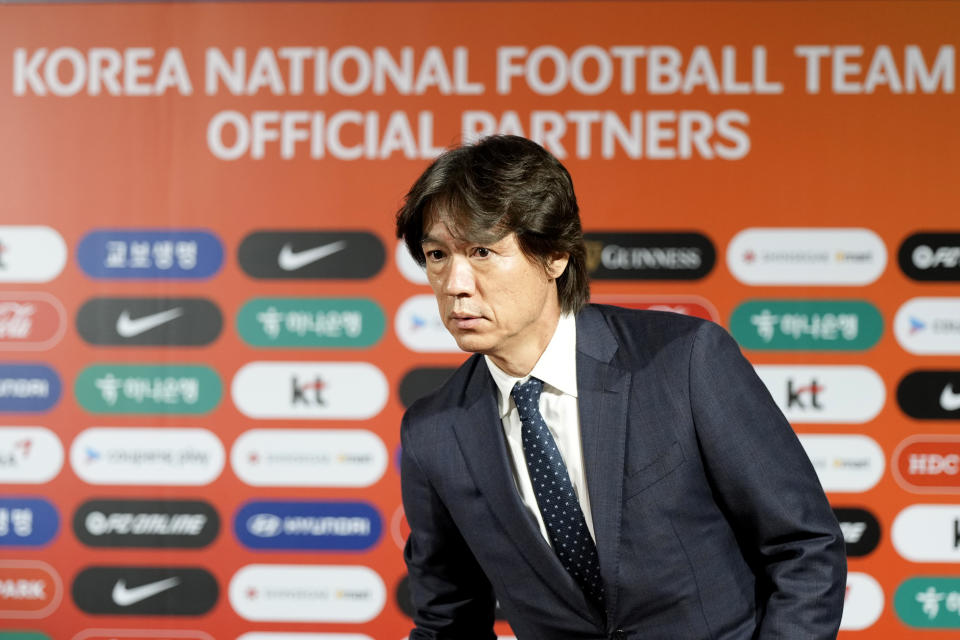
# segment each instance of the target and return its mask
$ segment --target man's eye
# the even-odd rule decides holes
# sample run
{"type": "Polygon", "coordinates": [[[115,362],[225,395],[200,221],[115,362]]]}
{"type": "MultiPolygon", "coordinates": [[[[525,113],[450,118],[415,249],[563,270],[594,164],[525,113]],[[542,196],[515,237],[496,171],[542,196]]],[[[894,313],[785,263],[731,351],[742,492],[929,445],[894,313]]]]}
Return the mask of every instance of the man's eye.
{"type": "Polygon", "coordinates": [[[436,261],[443,259],[443,252],[439,250],[431,250],[425,252],[426,257],[431,260],[436,261]]]}
{"type": "Polygon", "coordinates": [[[485,257],[489,256],[490,252],[490,250],[486,248],[482,247],[479,247],[475,249],[475,254],[479,257],[485,257]]]}

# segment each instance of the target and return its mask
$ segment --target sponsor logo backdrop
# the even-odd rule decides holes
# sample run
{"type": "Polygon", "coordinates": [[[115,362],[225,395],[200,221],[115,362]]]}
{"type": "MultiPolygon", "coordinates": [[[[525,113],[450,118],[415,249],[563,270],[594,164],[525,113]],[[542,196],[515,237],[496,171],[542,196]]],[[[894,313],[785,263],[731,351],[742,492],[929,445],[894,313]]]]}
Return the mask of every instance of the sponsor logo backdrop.
{"type": "Polygon", "coordinates": [[[263,3],[5,4],[0,12],[0,560],[0,636],[13,638],[388,639],[403,638],[409,626],[397,455],[403,407],[442,382],[463,357],[444,331],[422,274],[392,234],[393,214],[410,183],[444,145],[498,131],[532,136],[565,161],[578,187],[596,301],[710,317],[730,329],[799,433],[842,523],[851,561],[842,636],[951,638],[960,624],[960,365],[960,184],[957,180],[957,4],[944,2],[666,3],[263,3]]]}

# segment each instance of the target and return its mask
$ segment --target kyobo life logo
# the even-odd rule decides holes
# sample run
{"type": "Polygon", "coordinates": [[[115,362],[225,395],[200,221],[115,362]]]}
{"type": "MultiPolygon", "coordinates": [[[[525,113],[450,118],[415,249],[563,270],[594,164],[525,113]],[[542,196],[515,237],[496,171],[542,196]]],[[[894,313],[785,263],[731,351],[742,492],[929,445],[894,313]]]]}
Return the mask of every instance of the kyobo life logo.
{"type": "Polygon", "coordinates": [[[221,241],[212,232],[192,230],[96,230],[86,235],[79,243],[77,257],[80,267],[88,276],[99,279],[204,279],[215,275],[222,266],[224,253],[221,241]]]}
{"type": "Polygon", "coordinates": [[[883,321],[879,310],[868,302],[853,300],[752,300],[739,305],[731,315],[730,324],[731,333],[744,348],[760,350],[797,350],[860,351],[868,349],[876,344],[882,335],[883,321]]]}
{"type": "Polygon", "coordinates": [[[75,392],[78,402],[87,410],[93,413],[156,414],[206,414],[215,408],[221,399],[222,387],[218,374],[211,368],[199,365],[140,365],[106,364],[88,367],[79,374],[75,383],[75,392]]]}
{"type": "Polygon", "coordinates": [[[370,504],[358,502],[302,502],[298,501],[270,502],[257,501],[248,503],[237,512],[234,522],[234,530],[240,542],[251,549],[348,550],[354,551],[370,549],[379,540],[382,529],[381,516],[370,504]]]}
{"type": "Polygon", "coordinates": [[[383,311],[374,301],[358,298],[327,299],[317,298],[257,298],[244,305],[238,313],[237,322],[238,331],[245,342],[254,346],[263,347],[361,348],[370,346],[379,341],[384,332],[386,322],[383,311]]]}
{"type": "Polygon", "coordinates": [[[59,527],[59,517],[55,507],[46,500],[38,498],[5,497],[0,499],[0,547],[38,547],[47,545],[57,534],[59,527]]]}

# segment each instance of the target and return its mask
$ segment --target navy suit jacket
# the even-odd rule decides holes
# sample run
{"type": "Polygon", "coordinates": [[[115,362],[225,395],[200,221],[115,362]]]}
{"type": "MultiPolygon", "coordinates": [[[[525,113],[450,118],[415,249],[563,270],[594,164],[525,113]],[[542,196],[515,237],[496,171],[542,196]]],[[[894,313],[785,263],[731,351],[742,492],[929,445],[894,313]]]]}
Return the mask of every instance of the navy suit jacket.
{"type": "Polygon", "coordinates": [[[846,567],[843,537],[813,469],[796,436],[732,338],[718,325],[682,315],[590,305],[577,315],[577,377],[583,455],[606,596],[605,611],[594,608],[561,564],[523,505],[513,477],[496,401],[496,387],[481,355],[469,358],[438,391],[410,406],[401,427],[403,503],[411,532],[405,550],[416,625],[410,640],[493,638],[494,602],[498,601],[519,640],[641,639],[815,639],[836,637],[844,599],[846,567]]]}

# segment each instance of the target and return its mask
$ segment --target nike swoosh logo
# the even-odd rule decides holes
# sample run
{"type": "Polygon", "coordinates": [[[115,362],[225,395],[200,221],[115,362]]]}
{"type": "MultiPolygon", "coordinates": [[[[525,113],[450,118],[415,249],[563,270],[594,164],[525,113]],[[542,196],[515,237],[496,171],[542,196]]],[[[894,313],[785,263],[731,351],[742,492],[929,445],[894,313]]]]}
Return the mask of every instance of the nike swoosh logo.
{"type": "Polygon", "coordinates": [[[954,392],[952,383],[948,383],[944,388],[940,396],[940,406],[946,411],[954,411],[960,408],[960,393],[954,392]]]}
{"type": "Polygon", "coordinates": [[[123,579],[118,580],[115,584],[112,591],[112,599],[117,606],[126,607],[134,604],[173,588],[179,585],[181,581],[179,577],[171,577],[169,578],[128,589],[123,579]]]}
{"type": "Polygon", "coordinates": [[[346,241],[342,240],[298,252],[294,252],[290,243],[285,244],[282,248],[278,257],[278,263],[281,269],[288,271],[293,271],[343,250],[346,246],[346,241]]]}
{"type": "Polygon", "coordinates": [[[181,307],[172,309],[134,319],[131,318],[128,311],[124,310],[117,319],[116,328],[117,333],[122,337],[127,338],[134,337],[173,320],[183,315],[184,311],[181,307]]]}

